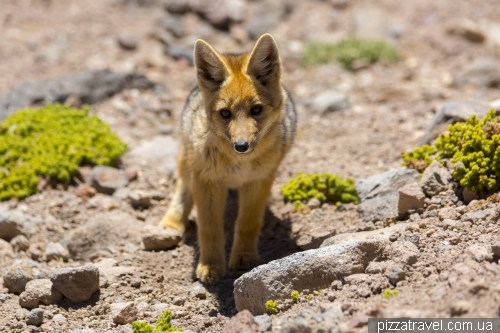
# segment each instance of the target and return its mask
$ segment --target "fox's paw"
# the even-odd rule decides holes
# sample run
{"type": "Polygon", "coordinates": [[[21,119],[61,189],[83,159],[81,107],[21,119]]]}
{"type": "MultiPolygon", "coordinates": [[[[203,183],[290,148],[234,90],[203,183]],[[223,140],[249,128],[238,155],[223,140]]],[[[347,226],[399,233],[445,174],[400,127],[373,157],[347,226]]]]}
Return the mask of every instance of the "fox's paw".
{"type": "Polygon", "coordinates": [[[208,284],[213,285],[219,282],[225,275],[225,267],[221,265],[205,264],[199,263],[197,267],[196,274],[198,279],[202,282],[208,284]]]}
{"type": "Polygon", "coordinates": [[[229,268],[233,270],[248,270],[256,266],[259,261],[259,257],[258,253],[254,252],[241,252],[239,253],[231,253],[229,264],[229,268]]]}
{"type": "Polygon", "coordinates": [[[159,224],[159,226],[161,226],[167,228],[172,228],[176,230],[177,230],[183,234],[185,230],[185,225],[180,221],[172,219],[166,216],[165,215],[159,224]]]}

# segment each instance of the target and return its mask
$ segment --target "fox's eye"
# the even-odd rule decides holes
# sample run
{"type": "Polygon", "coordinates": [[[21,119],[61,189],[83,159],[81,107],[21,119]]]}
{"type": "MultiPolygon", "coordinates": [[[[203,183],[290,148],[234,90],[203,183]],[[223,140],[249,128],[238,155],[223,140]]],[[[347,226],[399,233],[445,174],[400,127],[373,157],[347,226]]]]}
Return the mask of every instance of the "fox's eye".
{"type": "Polygon", "coordinates": [[[251,108],[251,113],[252,115],[256,115],[260,114],[262,110],[262,106],[260,105],[256,105],[251,108]]]}
{"type": "Polygon", "coordinates": [[[231,117],[231,112],[227,109],[222,109],[221,111],[220,109],[220,114],[223,118],[227,119],[231,117]]]}

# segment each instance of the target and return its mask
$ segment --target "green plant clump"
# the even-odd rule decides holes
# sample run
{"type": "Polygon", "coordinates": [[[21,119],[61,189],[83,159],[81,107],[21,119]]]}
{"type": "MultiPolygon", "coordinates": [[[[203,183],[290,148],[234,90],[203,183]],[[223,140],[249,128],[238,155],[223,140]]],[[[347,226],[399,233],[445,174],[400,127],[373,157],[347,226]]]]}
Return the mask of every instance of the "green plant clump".
{"type": "Polygon", "coordinates": [[[97,117],[88,115],[88,108],[78,109],[59,104],[52,104],[39,109],[22,109],[8,116],[0,125],[0,201],[14,197],[23,198],[36,193],[39,180],[39,176],[50,177],[51,181],[62,183],[68,182],[77,171],[78,167],[83,164],[102,165],[113,165],[116,161],[126,150],[126,145],[111,131],[110,127],[97,117]]]}
{"type": "Polygon", "coordinates": [[[302,201],[307,201],[313,198],[317,198],[321,203],[330,202],[335,204],[346,203],[358,203],[358,199],[356,193],[354,180],[350,178],[345,179],[345,180],[338,176],[329,173],[317,174],[304,174],[299,172],[297,177],[293,178],[286,184],[282,186],[281,190],[286,200],[290,202],[294,202],[296,209],[300,206],[302,201]]]}
{"type": "Polygon", "coordinates": [[[389,299],[394,296],[398,296],[399,295],[399,291],[395,289],[396,290],[385,289],[383,292],[383,298],[388,299],[389,299]]]}
{"type": "Polygon", "coordinates": [[[133,333],[146,333],[165,332],[169,332],[182,331],[182,328],[178,328],[171,325],[172,314],[170,310],[166,310],[159,319],[158,319],[154,328],[149,324],[145,322],[136,322],[138,321],[132,323],[133,333]]]}
{"type": "Polygon", "coordinates": [[[410,167],[413,167],[421,161],[425,160],[427,164],[434,159],[450,159],[454,169],[453,174],[462,186],[472,191],[477,192],[484,190],[497,190],[500,184],[497,182],[500,178],[500,124],[495,114],[495,110],[491,109],[482,121],[473,115],[464,122],[449,125],[446,133],[440,135],[436,140],[434,144],[435,147],[425,146],[417,148],[411,153],[403,155],[404,163],[410,167]]]}
{"type": "Polygon", "coordinates": [[[403,161],[404,159],[403,165],[413,169],[415,169],[421,173],[432,163],[432,161],[436,159],[434,156],[437,152],[437,149],[433,146],[428,145],[424,145],[416,148],[411,152],[403,153],[403,161]]]}
{"type": "Polygon", "coordinates": [[[269,314],[277,314],[278,312],[277,305],[278,305],[277,301],[269,300],[265,303],[265,306],[269,314]]]}
{"type": "Polygon", "coordinates": [[[300,295],[298,291],[292,291],[291,296],[293,305],[294,304],[296,304],[298,302],[299,298],[300,295]]]}
{"type": "Polygon", "coordinates": [[[336,43],[327,43],[311,42],[306,45],[304,55],[301,62],[305,66],[329,63],[333,61],[337,61],[345,68],[349,70],[353,70],[356,61],[360,61],[364,63],[372,64],[378,62],[385,62],[390,63],[396,61],[398,57],[397,49],[393,46],[383,41],[354,38],[350,37],[342,40],[336,43]]]}

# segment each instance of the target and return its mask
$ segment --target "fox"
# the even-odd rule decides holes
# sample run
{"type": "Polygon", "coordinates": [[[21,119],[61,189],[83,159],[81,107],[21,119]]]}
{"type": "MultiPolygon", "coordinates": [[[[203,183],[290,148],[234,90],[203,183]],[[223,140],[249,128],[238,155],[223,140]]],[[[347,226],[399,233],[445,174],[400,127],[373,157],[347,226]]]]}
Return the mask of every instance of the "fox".
{"type": "Polygon", "coordinates": [[[189,95],[181,116],[181,141],[177,159],[177,176],[174,192],[166,212],[158,225],[179,230],[183,235],[189,223],[188,218],[194,204],[198,210],[196,219],[199,259],[196,269],[196,276],[201,282],[214,285],[226,275],[225,238],[223,218],[228,190],[238,190],[239,203],[233,242],[228,264],[230,270],[248,270],[259,262],[258,241],[268,197],[279,165],[291,148],[295,136],[297,117],[292,98],[281,82],[282,64],[277,44],[271,34],[264,34],[257,41],[250,53],[219,53],[208,43],[198,38],[194,46],[194,62],[197,84],[189,95]]]}

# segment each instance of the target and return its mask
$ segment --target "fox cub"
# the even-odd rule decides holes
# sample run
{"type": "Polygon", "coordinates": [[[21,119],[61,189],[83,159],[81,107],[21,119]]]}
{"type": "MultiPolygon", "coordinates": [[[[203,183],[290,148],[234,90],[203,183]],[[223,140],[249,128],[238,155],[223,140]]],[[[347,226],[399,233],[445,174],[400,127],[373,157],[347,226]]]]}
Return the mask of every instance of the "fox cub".
{"type": "Polygon", "coordinates": [[[223,217],[228,189],[239,189],[239,208],[229,265],[230,269],[248,269],[259,260],[257,245],[267,199],[279,164],[291,147],[296,130],[296,115],[292,101],[281,83],[282,66],[277,45],[270,34],[262,35],[250,53],[240,54],[221,54],[203,40],[197,40],[194,49],[194,59],[198,85],[191,93],[182,114],[182,144],[177,158],[178,176],[174,194],[167,211],[159,225],[184,232],[188,221],[188,216],[194,204],[197,208],[197,226],[200,257],[196,272],[198,278],[205,283],[216,284],[226,273],[225,244],[223,217]]]}

